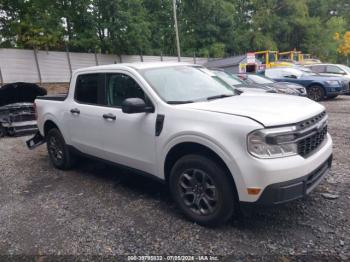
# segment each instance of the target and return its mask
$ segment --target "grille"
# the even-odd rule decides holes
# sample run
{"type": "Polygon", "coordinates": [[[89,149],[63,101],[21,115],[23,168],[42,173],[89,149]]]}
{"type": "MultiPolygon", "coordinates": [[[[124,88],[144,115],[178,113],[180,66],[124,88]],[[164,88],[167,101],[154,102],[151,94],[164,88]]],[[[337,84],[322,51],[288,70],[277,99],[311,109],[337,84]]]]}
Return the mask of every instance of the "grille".
{"type": "Polygon", "coordinates": [[[323,112],[313,117],[298,123],[297,125],[297,129],[300,130],[302,130],[314,125],[315,124],[322,120],[326,115],[326,113],[324,110],[323,112]]]}
{"type": "Polygon", "coordinates": [[[327,133],[327,126],[324,126],[322,129],[307,137],[303,139],[298,142],[298,152],[301,156],[306,157],[309,155],[321,145],[325,138],[327,133]]]}
{"type": "Polygon", "coordinates": [[[325,125],[321,128],[317,126],[319,122],[324,120],[326,116],[326,112],[325,111],[315,116],[298,123],[297,126],[298,140],[297,144],[298,150],[298,154],[304,157],[308,156],[315,150],[320,146],[325,139],[327,134],[327,125],[325,125]]]}

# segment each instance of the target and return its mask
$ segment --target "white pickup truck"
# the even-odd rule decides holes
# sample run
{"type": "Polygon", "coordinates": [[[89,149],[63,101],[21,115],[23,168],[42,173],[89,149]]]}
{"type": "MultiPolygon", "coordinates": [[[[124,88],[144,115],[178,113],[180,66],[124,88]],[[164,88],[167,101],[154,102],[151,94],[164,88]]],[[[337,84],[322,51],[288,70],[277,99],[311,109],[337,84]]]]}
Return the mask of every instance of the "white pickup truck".
{"type": "Polygon", "coordinates": [[[35,101],[38,119],[39,134],[27,142],[29,149],[46,142],[50,159],[56,168],[67,169],[73,166],[76,155],[89,156],[133,169],[141,174],[149,174],[168,184],[172,195],[178,206],[188,218],[202,225],[213,225],[224,223],[235,212],[237,204],[261,205],[276,205],[306,196],[322,179],[330,168],[332,160],[332,140],[327,131],[327,115],[323,106],[306,98],[274,94],[237,92],[203,67],[188,64],[159,62],[109,65],[86,68],[74,72],[67,95],[40,97],[35,101]]]}

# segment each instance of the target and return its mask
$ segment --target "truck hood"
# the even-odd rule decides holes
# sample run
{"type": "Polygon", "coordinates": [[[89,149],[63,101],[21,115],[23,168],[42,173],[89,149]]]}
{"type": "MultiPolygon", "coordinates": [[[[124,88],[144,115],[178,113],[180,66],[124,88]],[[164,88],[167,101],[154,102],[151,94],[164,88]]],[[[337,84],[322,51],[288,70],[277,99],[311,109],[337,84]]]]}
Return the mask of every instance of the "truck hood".
{"type": "Polygon", "coordinates": [[[226,114],[238,115],[253,119],[266,127],[293,124],[315,116],[325,110],[325,109],[322,105],[307,98],[293,96],[274,94],[247,92],[231,97],[213,100],[211,101],[194,103],[179,105],[181,107],[196,110],[200,110],[226,114]]]}

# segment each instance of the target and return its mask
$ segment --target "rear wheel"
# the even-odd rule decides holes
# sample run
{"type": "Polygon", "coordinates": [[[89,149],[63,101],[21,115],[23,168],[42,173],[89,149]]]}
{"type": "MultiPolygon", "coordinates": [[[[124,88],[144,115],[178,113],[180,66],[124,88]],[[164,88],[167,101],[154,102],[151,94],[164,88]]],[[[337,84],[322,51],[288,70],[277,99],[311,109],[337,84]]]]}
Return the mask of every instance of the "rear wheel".
{"type": "Polygon", "coordinates": [[[58,129],[54,128],[50,130],[46,136],[47,148],[50,159],[55,168],[66,170],[66,169],[70,169],[73,166],[74,162],[74,157],[69,150],[68,146],[66,144],[62,135],[58,129]]]}
{"type": "Polygon", "coordinates": [[[5,137],[7,133],[6,130],[5,126],[4,128],[3,126],[0,122],[0,137],[5,137]]]}
{"type": "Polygon", "coordinates": [[[324,89],[320,86],[316,85],[312,85],[314,86],[310,86],[307,90],[307,92],[308,98],[309,98],[315,101],[320,101],[324,99],[325,94],[324,89]]]}
{"type": "Polygon", "coordinates": [[[7,134],[12,137],[15,136],[16,133],[14,128],[12,127],[11,127],[7,129],[7,134]]]}
{"type": "Polygon", "coordinates": [[[169,183],[171,193],[178,206],[189,219],[201,225],[218,225],[226,222],[234,214],[236,200],[234,192],[234,187],[231,182],[225,169],[215,161],[209,158],[199,155],[186,155],[178,160],[173,167],[170,174],[169,183]]]}

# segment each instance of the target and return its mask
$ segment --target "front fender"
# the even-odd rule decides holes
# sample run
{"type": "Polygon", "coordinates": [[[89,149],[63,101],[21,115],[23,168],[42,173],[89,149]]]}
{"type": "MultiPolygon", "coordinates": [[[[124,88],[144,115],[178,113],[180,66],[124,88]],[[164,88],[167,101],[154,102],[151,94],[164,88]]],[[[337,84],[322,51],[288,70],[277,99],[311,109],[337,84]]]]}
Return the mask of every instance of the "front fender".
{"type": "Polygon", "coordinates": [[[242,183],[241,176],[241,172],[233,156],[225,148],[222,144],[208,136],[204,134],[195,133],[189,132],[184,132],[168,139],[161,151],[159,153],[159,163],[162,163],[158,167],[158,172],[163,180],[165,177],[164,169],[165,163],[166,158],[171,149],[175,146],[182,143],[196,143],[208,148],[218,155],[226,165],[230,171],[233,178],[236,184],[236,185],[242,183]]]}

